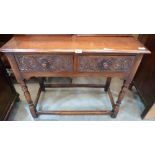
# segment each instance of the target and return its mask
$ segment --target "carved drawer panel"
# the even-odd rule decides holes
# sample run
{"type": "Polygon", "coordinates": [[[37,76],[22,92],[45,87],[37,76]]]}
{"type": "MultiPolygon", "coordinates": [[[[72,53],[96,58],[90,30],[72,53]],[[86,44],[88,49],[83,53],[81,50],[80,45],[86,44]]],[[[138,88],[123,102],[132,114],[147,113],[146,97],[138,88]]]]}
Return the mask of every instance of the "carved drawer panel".
{"type": "Polygon", "coordinates": [[[72,72],[73,70],[73,57],[70,55],[17,55],[15,56],[19,67],[20,71],[25,72],[33,72],[31,71],[39,72],[44,71],[61,72],[72,72]]]}
{"type": "Polygon", "coordinates": [[[133,56],[79,56],[78,59],[78,69],[76,69],[80,72],[94,72],[111,71],[122,72],[126,72],[132,67],[133,61],[135,57],[133,56]]]}

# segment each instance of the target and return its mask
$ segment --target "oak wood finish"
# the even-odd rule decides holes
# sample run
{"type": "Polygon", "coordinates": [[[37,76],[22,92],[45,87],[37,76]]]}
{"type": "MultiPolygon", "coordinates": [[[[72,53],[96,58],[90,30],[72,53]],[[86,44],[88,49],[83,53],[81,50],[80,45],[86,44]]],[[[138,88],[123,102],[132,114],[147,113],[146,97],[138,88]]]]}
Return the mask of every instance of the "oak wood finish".
{"type": "Polygon", "coordinates": [[[134,76],[137,70],[142,58],[143,54],[147,54],[150,53],[145,47],[132,36],[118,36],[110,35],[112,36],[96,35],[85,36],[81,35],[23,35],[19,36],[15,36],[7,43],[0,50],[5,53],[8,58],[14,73],[18,82],[21,86],[30,108],[31,113],[33,117],[37,117],[37,115],[42,114],[82,115],[88,115],[109,114],[114,118],[117,116],[121,102],[125,95],[126,91],[134,76]],[[36,108],[39,97],[42,91],[44,91],[46,87],[50,87],[54,88],[59,87],[92,87],[97,88],[104,87],[108,93],[112,106],[112,110],[90,111],[37,111],[36,108]],[[100,77],[104,76],[108,78],[105,85],[86,84],[59,84],[55,85],[51,84],[44,84],[44,77],[81,77],[84,76],[92,76],[100,77]],[[124,83],[120,92],[118,98],[117,102],[115,103],[110,90],[110,83],[112,77],[120,77],[124,79],[124,83]],[[30,94],[26,85],[25,81],[32,77],[36,77],[40,78],[40,85],[35,102],[32,101],[30,94]]]}
{"type": "Polygon", "coordinates": [[[19,67],[19,70],[22,72],[35,72],[39,71],[44,72],[48,71],[51,72],[69,72],[73,71],[73,57],[70,55],[37,55],[19,55],[19,54],[15,56],[17,62],[19,67]]]}
{"type": "Polygon", "coordinates": [[[38,111],[37,114],[45,114],[60,115],[111,115],[112,113],[112,112],[107,110],[103,110],[95,111],[96,110],[92,111],[88,110],[87,111],[83,110],[84,111],[38,111]]]}
{"type": "Polygon", "coordinates": [[[46,53],[64,53],[75,53],[76,48],[77,49],[81,49],[83,50],[83,54],[86,53],[122,53],[131,53],[135,54],[142,53],[146,53],[150,52],[146,49],[139,49],[139,47],[144,47],[142,44],[133,37],[129,36],[130,37],[122,36],[105,36],[101,35],[89,36],[67,35],[20,35],[14,37],[7,43],[3,46],[2,51],[5,52],[14,52],[14,53],[18,52],[22,53],[23,52],[30,53],[34,52],[36,53],[41,52],[41,54],[46,53]]]}
{"type": "Polygon", "coordinates": [[[108,56],[104,55],[106,56],[79,56],[78,59],[79,68],[78,66],[78,72],[104,72],[104,71],[127,72],[130,68],[132,65],[133,61],[135,57],[136,56],[108,56]]]}

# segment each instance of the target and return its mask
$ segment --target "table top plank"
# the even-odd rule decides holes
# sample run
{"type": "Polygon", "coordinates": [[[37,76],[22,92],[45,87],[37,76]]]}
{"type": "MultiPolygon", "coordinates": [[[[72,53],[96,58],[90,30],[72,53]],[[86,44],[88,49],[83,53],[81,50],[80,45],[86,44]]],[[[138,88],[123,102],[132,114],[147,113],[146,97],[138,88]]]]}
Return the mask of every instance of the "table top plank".
{"type": "Polygon", "coordinates": [[[137,40],[133,36],[129,35],[117,35],[119,36],[113,35],[15,35],[12,39],[7,42],[0,50],[2,52],[54,52],[75,52],[75,50],[79,49],[85,52],[110,53],[149,53],[151,52],[147,49],[137,40]]]}

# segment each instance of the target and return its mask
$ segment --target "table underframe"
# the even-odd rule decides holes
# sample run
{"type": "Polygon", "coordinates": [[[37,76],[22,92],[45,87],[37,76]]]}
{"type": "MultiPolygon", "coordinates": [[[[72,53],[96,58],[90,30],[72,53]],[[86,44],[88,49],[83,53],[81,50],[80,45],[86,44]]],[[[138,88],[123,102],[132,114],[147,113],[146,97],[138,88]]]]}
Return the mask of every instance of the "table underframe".
{"type": "Polygon", "coordinates": [[[40,78],[40,83],[39,81],[40,86],[38,90],[36,98],[33,103],[35,110],[35,117],[37,117],[39,115],[109,115],[113,118],[115,118],[118,112],[119,106],[119,105],[115,103],[110,89],[111,77],[108,77],[105,85],[101,84],[68,84],[45,84],[44,82],[44,78],[40,78]],[[94,88],[104,88],[105,92],[107,92],[107,93],[109,97],[112,108],[112,110],[54,110],[50,111],[38,110],[37,112],[37,105],[42,91],[44,92],[46,88],[74,88],[72,87],[77,87],[94,88]]]}

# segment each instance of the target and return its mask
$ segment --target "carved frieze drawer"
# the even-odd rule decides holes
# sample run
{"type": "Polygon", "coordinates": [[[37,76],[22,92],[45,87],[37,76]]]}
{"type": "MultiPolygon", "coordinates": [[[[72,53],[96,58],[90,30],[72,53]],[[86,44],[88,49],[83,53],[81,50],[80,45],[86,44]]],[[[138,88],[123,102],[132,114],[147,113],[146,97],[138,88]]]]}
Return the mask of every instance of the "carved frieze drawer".
{"type": "Polygon", "coordinates": [[[125,72],[130,71],[128,70],[132,67],[133,61],[135,57],[133,56],[79,56],[78,59],[78,69],[76,69],[80,72],[97,72],[108,71],[125,72]]]}
{"type": "Polygon", "coordinates": [[[15,56],[19,67],[19,70],[23,72],[39,72],[43,71],[62,72],[72,72],[73,70],[73,57],[70,55],[17,55],[15,56]]]}

